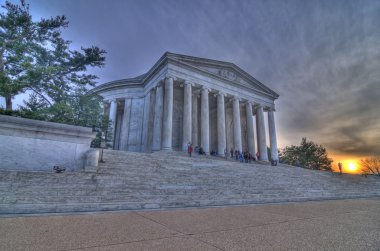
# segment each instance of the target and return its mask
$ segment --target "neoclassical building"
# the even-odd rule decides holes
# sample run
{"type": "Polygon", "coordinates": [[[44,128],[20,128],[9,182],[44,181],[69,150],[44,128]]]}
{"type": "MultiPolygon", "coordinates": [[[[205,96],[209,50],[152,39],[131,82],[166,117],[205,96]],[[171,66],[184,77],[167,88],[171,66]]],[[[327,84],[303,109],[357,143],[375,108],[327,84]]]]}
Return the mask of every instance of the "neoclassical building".
{"type": "Polygon", "coordinates": [[[259,152],[260,160],[267,161],[267,144],[264,112],[268,115],[269,142],[273,159],[278,159],[275,123],[274,116],[275,106],[274,102],[279,96],[278,94],[232,63],[182,55],[166,52],[147,73],[134,78],[118,80],[102,84],[91,90],[91,93],[97,93],[105,99],[105,110],[111,120],[113,137],[113,148],[117,150],[149,152],[153,151],[168,150],[186,151],[189,141],[195,146],[201,146],[208,155],[212,151],[216,151],[220,155],[224,155],[224,151],[232,149],[241,151],[248,151],[253,154],[259,152]],[[257,145],[254,135],[256,125],[257,145]]]}

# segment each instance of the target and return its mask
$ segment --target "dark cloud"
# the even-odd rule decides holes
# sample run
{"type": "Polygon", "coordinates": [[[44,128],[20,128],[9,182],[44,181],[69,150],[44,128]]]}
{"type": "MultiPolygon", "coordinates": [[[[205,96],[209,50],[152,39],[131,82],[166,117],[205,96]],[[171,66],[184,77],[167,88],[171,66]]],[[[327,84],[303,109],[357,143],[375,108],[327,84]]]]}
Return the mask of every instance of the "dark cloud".
{"type": "Polygon", "coordinates": [[[380,130],[380,36],[380,1],[364,0],[325,0],[315,1],[293,0],[278,1],[226,0],[161,0],[111,1],[95,0],[89,1],[67,0],[63,1],[41,0],[30,1],[32,13],[37,16],[49,16],[66,13],[71,24],[64,34],[67,38],[72,40],[74,47],[97,45],[108,51],[106,68],[94,70],[100,77],[100,82],[135,76],[145,72],[166,51],[234,62],[279,93],[276,118],[280,145],[298,144],[301,138],[305,136],[322,144],[335,153],[356,155],[379,154],[380,130]]]}

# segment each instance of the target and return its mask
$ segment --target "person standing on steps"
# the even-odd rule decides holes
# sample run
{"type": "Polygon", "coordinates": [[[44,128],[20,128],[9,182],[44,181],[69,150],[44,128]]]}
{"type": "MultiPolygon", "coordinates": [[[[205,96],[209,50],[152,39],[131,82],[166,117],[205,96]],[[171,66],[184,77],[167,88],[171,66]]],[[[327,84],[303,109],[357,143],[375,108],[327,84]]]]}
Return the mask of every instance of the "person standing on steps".
{"type": "Polygon", "coordinates": [[[234,154],[233,148],[231,148],[230,153],[230,157],[233,158],[234,154]]]}
{"type": "Polygon", "coordinates": [[[259,160],[260,155],[258,151],[256,154],[256,159],[259,160]]]}
{"type": "Polygon", "coordinates": [[[241,154],[239,150],[239,159],[242,164],[244,161],[244,157],[242,152],[241,154]]]}
{"type": "Polygon", "coordinates": [[[193,149],[192,144],[188,144],[188,152],[190,158],[192,155],[193,149]]]}
{"type": "Polygon", "coordinates": [[[342,164],[340,161],[338,164],[340,175],[342,175],[342,164]]]}
{"type": "Polygon", "coordinates": [[[251,163],[253,158],[253,157],[251,153],[248,154],[248,159],[249,163],[251,163]]]}

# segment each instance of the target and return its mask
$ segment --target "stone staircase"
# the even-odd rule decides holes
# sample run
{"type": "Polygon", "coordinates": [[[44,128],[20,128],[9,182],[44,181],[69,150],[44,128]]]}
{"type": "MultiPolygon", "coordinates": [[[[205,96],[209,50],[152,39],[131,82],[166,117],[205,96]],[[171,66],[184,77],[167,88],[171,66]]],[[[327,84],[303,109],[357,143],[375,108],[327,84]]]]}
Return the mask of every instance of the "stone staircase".
{"type": "Polygon", "coordinates": [[[55,173],[8,171],[0,171],[0,214],[27,213],[51,213],[146,209],[186,207],[200,207],[243,204],[330,199],[360,198],[380,196],[380,179],[376,177],[365,177],[358,175],[341,175],[334,173],[310,170],[282,165],[274,167],[257,163],[253,164],[240,163],[232,160],[209,156],[202,156],[196,155],[190,159],[185,153],[177,152],[162,152],[149,154],[104,150],[104,157],[105,163],[100,163],[99,173],[77,172],[55,173]]]}

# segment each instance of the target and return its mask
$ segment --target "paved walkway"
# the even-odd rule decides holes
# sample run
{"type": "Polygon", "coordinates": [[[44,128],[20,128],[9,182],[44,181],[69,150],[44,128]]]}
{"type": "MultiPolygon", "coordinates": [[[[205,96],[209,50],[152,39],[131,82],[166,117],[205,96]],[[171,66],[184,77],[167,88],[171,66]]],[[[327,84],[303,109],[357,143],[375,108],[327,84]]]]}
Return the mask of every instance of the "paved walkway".
{"type": "Polygon", "coordinates": [[[359,199],[355,200],[344,200],[275,204],[212,208],[159,211],[143,211],[51,216],[40,216],[0,218],[0,250],[166,250],[320,250],[380,250],[380,199],[359,199]]]}

